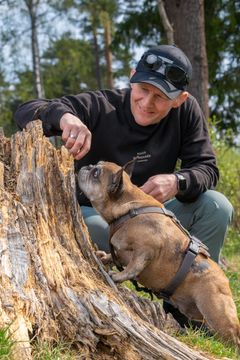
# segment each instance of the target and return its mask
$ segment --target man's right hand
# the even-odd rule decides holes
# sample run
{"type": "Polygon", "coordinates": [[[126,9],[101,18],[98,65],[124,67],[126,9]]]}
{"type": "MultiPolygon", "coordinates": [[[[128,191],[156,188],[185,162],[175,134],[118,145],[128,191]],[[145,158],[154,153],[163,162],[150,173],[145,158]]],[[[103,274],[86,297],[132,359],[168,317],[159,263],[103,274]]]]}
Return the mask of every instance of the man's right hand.
{"type": "Polygon", "coordinates": [[[70,154],[72,154],[75,159],[79,160],[85,156],[88,152],[90,150],[92,137],[91,133],[88,128],[84,125],[80,119],[74,115],[70,113],[65,113],[60,120],[60,127],[62,130],[62,139],[65,144],[65,146],[68,150],[70,154]]]}

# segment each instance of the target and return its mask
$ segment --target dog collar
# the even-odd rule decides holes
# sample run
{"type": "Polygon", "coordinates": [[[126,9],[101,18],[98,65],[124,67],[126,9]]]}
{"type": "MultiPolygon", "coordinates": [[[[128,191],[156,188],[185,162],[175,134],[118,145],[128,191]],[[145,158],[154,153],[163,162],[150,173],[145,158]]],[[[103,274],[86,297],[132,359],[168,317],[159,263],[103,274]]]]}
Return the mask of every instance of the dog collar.
{"type": "MultiPolygon", "coordinates": [[[[110,223],[110,227],[109,244],[112,258],[119,271],[124,270],[117,260],[115,252],[113,246],[110,241],[115,232],[121,227],[124,222],[141,214],[152,213],[159,213],[170,217],[176,224],[189,238],[189,243],[187,248],[182,262],[175,276],[165,288],[157,292],[152,292],[156,296],[165,300],[169,300],[175,291],[185,278],[188,272],[196,257],[200,252],[201,248],[202,249],[201,253],[207,257],[211,257],[208,252],[208,247],[204,244],[197,238],[191,235],[181,224],[174,214],[174,213],[168,210],[164,207],[147,206],[129,210],[129,212],[110,223]]],[[[151,292],[151,290],[144,288],[138,286],[136,280],[132,281],[135,286],[137,291],[142,291],[151,292]]]]}

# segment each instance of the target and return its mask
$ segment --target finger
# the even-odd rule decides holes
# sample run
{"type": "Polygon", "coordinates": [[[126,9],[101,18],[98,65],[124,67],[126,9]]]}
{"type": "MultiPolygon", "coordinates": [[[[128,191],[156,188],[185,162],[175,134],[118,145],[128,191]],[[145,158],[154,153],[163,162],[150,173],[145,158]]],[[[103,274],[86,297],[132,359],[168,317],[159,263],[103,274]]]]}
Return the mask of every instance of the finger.
{"type": "Polygon", "coordinates": [[[90,149],[91,145],[91,140],[92,136],[90,132],[88,132],[88,133],[84,135],[82,134],[79,135],[71,149],[70,148],[69,153],[73,155],[73,157],[77,160],[79,160],[87,154],[90,149]]]}
{"type": "Polygon", "coordinates": [[[83,131],[84,132],[86,132],[87,127],[86,129],[85,125],[81,124],[82,123],[79,123],[75,124],[68,124],[64,126],[62,134],[62,139],[65,143],[66,142],[70,139],[68,138],[75,139],[77,138],[79,133],[83,131]]]}
{"type": "Polygon", "coordinates": [[[89,151],[91,147],[91,134],[86,137],[84,145],[80,149],[74,157],[76,160],[79,160],[83,158],[89,151]]]}
{"type": "MultiPolygon", "coordinates": [[[[67,139],[65,143],[65,147],[68,149],[71,149],[72,150],[76,142],[76,139],[74,135],[74,137],[69,134],[67,139]]],[[[70,152],[71,154],[71,151],[70,152]]]]}
{"type": "Polygon", "coordinates": [[[71,129],[71,127],[69,126],[65,126],[62,133],[62,139],[64,143],[67,142],[68,138],[69,140],[69,136],[71,129]]]}
{"type": "Polygon", "coordinates": [[[85,137],[89,134],[91,134],[87,127],[85,126],[80,126],[82,127],[76,126],[71,126],[71,127],[67,129],[70,129],[67,140],[66,139],[65,147],[70,151],[68,152],[74,156],[77,154],[82,147],[85,141],[85,137]]]}

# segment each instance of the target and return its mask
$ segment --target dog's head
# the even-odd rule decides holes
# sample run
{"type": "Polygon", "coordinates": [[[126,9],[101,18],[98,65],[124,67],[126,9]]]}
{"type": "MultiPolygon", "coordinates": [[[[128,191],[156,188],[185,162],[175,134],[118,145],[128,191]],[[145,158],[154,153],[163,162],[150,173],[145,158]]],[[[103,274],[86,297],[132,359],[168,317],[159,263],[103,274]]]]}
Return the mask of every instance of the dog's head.
{"type": "Polygon", "coordinates": [[[81,168],[78,174],[78,183],[80,188],[90,201],[95,206],[101,203],[104,203],[108,200],[116,200],[121,197],[124,190],[124,186],[131,183],[130,178],[132,174],[136,159],[134,159],[121,167],[114,163],[101,161],[95,165],[91,165],[85,166],[81,168]]]}

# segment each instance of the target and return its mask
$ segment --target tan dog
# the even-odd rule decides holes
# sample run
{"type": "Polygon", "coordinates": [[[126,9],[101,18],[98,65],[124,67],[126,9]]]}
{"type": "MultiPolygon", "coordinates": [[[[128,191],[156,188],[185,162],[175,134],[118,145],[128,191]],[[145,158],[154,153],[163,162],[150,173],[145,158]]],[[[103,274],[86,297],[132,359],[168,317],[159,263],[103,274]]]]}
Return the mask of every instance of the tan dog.
{"type": "MultiPolygon", "coordinates": [[[[148,213],[129,218],[116,230],[111,239],[117,261],[126,269],[112,275],[113,280],[119,282],[135,279],[141,284],[155,292],[165,288],[174,277],[182,262],[189,243],[189,237],[170,217],[163,214],[153,213],[148,213]]],[[[225,340],[234,343],[240,350],[240,327],[235,305],[232,296],[228,280],[218,265],[208,257],[204,251],[200,251],[196,257],[185,278],[174,292],[170,299],[172,304],[190,319],[206,322],[209,328],[213,330],[225,340]]],[[[164,207],[161,203],[145,193],[132,183],[127,173],[128,169],[109,162],[99,162],[98,164],[83,167],[78,174],[78,180],[80,188],[103,218],[110,224],[117,219],[131,210],[145,206],[164,207]]],[[[109,255],[105,258],[110,259],[109,255]]]]}

